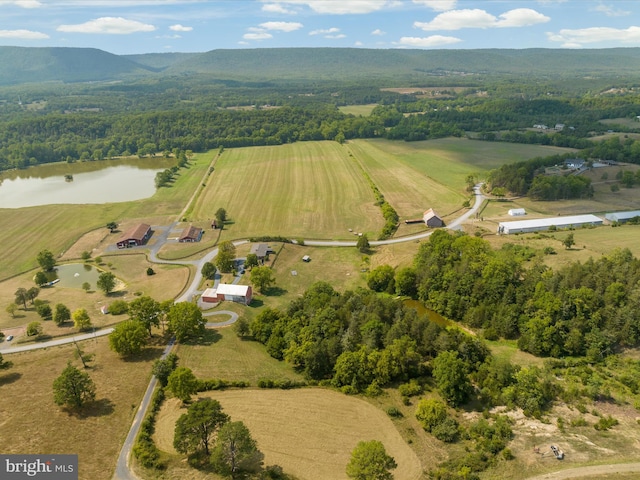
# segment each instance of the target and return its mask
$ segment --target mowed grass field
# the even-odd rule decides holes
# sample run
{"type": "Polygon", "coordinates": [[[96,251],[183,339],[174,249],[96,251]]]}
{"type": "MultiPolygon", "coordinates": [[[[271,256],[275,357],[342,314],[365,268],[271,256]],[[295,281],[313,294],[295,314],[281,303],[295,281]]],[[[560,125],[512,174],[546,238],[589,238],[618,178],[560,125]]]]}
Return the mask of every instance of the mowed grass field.
{"type": "Polygon", "coordinates": [[[151,363],[163,353],[160,347],[152,347],[137,361],[125,362],[109,350],[107,337],[82,342],[81,347],[87,354],[95,354],[91,369],[86,370],[96,385],[96,404],[85,412],[84,416],[70,415],[54,404],[52,384],[69,362],[81,369],[81,363],[74,359],[74,344],[35,351],[6,355],[4,359],[13,362],[13,368],[0,371],[0,451],[6,454],[45,453],[79,454],[79,478],[83,480],[107,480],[112,477],[118,455],[151,375],[151,363]]]}
{"type": "MultiPolygon", "coordinates": [[[[277,464],[300,480],[316,480],[320,479],[347,480],[345,470],[352,451],[359,441],[378,440],[383,443],[388,454],[395,458],[398,466],[393,472],[395,480],[417,480],[422,478],[422,469],[418,457],[404,440],[391,420],[382,410],[360,399],[317,387],[293,390],[235,390],[212,392],[202,395],[217,399],[233,421],[241,421],[245,423],[265,456],[264,461],[265,465],[277,464]]],[[[155,439],[159,448],[164,451],[174,452],[172,444],[175,422],[184,411],[178,401],[171,399],[165,403],[157,419],[155,439]]]]}
{"type": "Polygon", "coordinates": [[[152,197],[143,200],[99,205],[51,205],[14,209],[0,209],[0,243],[3,247],[2,258],[0,262],[0,281],[14,275],[24,272],[37,266],[36,257],[38,252],[47,248],[57,256],[61,255],[86,233],[104,226],[111,221],[145,222],[151,224],[163,224],[173,220],[182,210],[200,182],[216,152],[210,152],[194,156],[189,168],[180,170],[175,182],[169,186],[158,189],[152,197]]]}
{"type": "Polygon", "coordinates": [[[209,178],[206,189],[201,194],[193,211],[193,219],[202,221],[213,219],[218,208],[225,208],[232,223],[225,226],[227,238],[243,238],[258,235],[280,235],[307,238],[350,238],[349,228],[359,232],[379,233],[383,225],[383,219],[379,207],[374,205],[374,196],[357,163],[348,156],[345,147],[335,142],[300,142],[289,145],[232,149],[225,150],[216,163],[215,171],[209,178]]]}

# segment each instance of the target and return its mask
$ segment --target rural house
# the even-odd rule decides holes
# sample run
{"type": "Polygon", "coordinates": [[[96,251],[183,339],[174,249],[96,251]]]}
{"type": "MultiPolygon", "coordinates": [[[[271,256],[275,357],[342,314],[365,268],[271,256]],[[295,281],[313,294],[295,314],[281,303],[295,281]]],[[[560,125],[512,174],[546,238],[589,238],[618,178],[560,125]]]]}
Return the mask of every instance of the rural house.
{"type": "Polygon", "coordinates": [[[218,286],[214,288],[209,288],[204,291],[201,297],[202,302],[209,303],[217,303],[221,301],[231,301],[248,305],[252,299],[252,290],[251,286],[230,284],[218,284],[218,286]]]}
{"type": "Polygon", "coordinates": [[[423,220],[425,224],[429,227],[434,227],[432,228],[440,227],[444,227],[444,222],[435,212],[431,207],[430,209],[424,212],[423,216],[423,220]]]}
{"type": "Polygon", "coordinates": [[[263,264],[265,260],[268,260],[268,254],[270,253],[268,245],[263,243],[253,244],[251,248],[250,253],[256,255],[260,263],[263,264]]]}
{"type": "Polygon", "coordinates": [[[152,233],[151,226],[147,224],[142,223],[135,226],[123,234],[116,244],[118,248],[126,248],[143,245],[150,237],[152,233]]]}
{"type": "Polygon", "coordinates": [[[191,225],[185,228],[179,238],[179,242],[183,243],[188,242],[199,242],[203,234],[203,230],[201,228],[195,227],[191,225]]]}

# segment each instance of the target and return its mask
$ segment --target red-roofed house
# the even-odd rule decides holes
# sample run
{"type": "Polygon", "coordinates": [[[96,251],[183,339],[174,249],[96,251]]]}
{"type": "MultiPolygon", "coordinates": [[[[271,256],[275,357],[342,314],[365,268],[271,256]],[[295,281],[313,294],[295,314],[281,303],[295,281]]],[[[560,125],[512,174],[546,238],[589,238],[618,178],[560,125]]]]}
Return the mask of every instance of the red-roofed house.
{"type": "Polygon", "coordinates": [[[249,305],[252,299],[252,286],[232,284],[218,284],[217,288],[209,288],[204,291],[201,296],[201,301],[208,303],[215,303],[226,300],[249,305]]]}
{"type": "Polygon", "coordinates": [[[192,226],[187,226],[183,231],[179,238],[179,242],[199,242],[203,234],[203,230],[200,228],[192,226]]]}
{"type": "Polygon", "coordinates": [[[142,223],[135,226],[129,230],[125,232],[117,243],[117,248],[130,248],[128,247],[143,245],[150,237],[152,232],[150,225],[142,223]]]}

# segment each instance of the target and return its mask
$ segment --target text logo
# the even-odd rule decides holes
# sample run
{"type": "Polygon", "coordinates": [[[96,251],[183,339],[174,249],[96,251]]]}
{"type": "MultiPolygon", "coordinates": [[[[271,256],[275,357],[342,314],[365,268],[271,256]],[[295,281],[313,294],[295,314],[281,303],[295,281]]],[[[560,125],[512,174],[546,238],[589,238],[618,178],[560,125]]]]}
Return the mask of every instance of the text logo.
{"type": "Polygon", "coordinates": [[[0,455],[0,479],[5,480],[19,480],[30,479],[53,480],[78,480],[78,455],[30,455],[0,455]]]}

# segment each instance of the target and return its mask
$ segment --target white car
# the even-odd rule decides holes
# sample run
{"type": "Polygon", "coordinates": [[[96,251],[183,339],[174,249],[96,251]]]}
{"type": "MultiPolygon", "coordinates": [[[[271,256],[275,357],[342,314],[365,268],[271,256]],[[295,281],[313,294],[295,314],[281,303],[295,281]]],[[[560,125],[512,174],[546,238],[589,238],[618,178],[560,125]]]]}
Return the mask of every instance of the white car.
{"type": "Polygon", "coordinates": [[[13,340],[14,336],[13,335],[9,335],[6,339],[7,342],[8,340],[8,342],[12,340],[13,340]]]}

